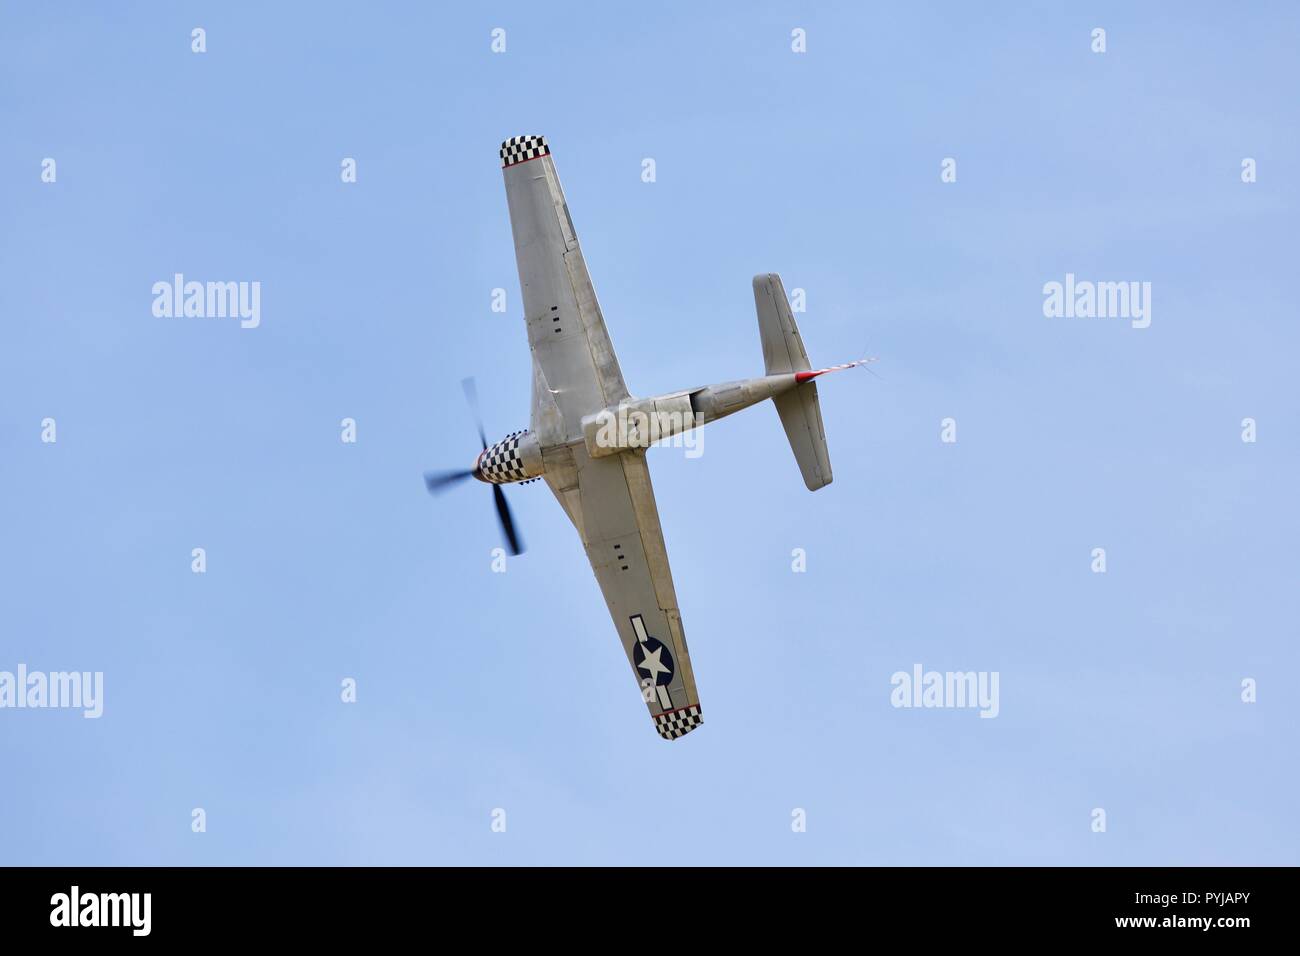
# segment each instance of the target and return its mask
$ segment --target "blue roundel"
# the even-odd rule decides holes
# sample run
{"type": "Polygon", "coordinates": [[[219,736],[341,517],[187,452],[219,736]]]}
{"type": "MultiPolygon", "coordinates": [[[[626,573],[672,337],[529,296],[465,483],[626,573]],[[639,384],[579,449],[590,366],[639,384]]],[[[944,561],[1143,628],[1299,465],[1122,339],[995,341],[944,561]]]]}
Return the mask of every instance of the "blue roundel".
{"type": "Polygon", "coordinates": [[[642,677],[653,679],[656,685],[665,686],[671,683],[674,673],[674,662],[671,654],[666,646],[654,637],[648,637],[643,643],[637,643],[634,648],[633,659],[638,672],[642,677]]]}

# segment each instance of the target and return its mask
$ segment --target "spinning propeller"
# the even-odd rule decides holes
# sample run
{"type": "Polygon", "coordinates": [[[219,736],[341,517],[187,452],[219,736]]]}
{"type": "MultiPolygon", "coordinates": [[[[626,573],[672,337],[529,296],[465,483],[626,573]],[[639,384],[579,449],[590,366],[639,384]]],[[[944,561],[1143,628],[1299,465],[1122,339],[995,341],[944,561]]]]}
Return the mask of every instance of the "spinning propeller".
{"type": "MultiPolygon", "coordinates": [[[[500,484],[490,482],[498,517],[510,554],[517,555],[523,553],[524,547],[516,531],[511,513],[500,484]]],[[[473,476],[482,480],[476,460],[475,467],[470,469],[431,471],[424,472],[425,486],[431,494],[437,495],[473,476]]],[[[483,450],[489,448],[479,408],[476,386],[473,378],[466,378],[461,383],[475,421],[483,450]]]]}

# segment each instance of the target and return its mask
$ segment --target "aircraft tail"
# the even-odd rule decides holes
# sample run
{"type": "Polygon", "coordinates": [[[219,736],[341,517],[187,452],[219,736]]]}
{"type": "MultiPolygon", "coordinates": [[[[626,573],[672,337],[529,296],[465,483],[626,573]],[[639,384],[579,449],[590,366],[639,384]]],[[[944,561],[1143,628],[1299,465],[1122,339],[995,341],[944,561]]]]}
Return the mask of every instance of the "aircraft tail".
{"type": "Polygon", "coordinates": [[[787,392],[777,396],[773,400],[808,490],[815,491],[832,482],[832,473],[820,410],[816,382],[808,381],[787,392]]]}
{"type": "Polygon", "coordinates": [[[766,371],[768,375],[795,373],[801,380],[799,385],[773,399],[797,463],[807,487],[813,492],[832,482],[832,474],[816,386],[810,362],[779,275],[765,274],[753,277],[753,286],[766,371]],[[797,373],[809,373],[806,377],[797,373]]]}
{"type": "Polygon", "coordinates": [[[771,375],[810,370],[811,366],[780,277],[776,274],[763,274],[753,277],[753,287],[765,365],[766,374],[771,375]]]}

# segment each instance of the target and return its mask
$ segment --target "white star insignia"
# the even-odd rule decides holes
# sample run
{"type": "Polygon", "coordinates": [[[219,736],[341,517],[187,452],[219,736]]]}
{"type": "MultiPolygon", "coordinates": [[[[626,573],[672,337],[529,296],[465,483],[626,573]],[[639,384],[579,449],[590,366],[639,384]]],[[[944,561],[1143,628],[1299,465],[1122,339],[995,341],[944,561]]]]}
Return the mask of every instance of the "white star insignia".
{"type": "Polygon", "coordinates": [[[662,644],[652,652],[647,649],[644,652],[644,660],[637,666],[642,670],[649,672],[651,678],[657,682],[657,678],[660,673],[668,673],[670,669],[660,661],[660,657],[664,649],[662,644]]]}

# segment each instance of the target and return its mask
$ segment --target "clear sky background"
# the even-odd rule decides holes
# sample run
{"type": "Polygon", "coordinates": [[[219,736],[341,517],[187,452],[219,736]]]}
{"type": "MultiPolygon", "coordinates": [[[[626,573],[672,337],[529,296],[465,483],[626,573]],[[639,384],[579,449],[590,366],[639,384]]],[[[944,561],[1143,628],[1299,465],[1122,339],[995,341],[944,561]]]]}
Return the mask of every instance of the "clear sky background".
{"type": "Polygon", "coordinates": [[[1300,443],[1295,286],[1300,15],[1293,4],[803,4],[497,5],[469,13],[446,4],[2,4],[0,26],[0,669],[103,671],[104,717],[87,721],[74,711],[0,711],[0,864],[406,864],[1294,864],[1300,861],[1296,804],[1300,443]],[[548,136],[629,388],[644,395],[762,372],[750,277],[771,270],[808,294],[800,328],[815,364],[877,354],[879,378],[850,371],[820,387],[835,484],[809,495],[770,406],[709,426],[700,459],[666,448],[649,455],[706,721],[673,744],[655,735],[576,534],[543,483],[506,490],[530,551],[494,575],[489,552],[500,543],[488,490],[474,484],[431,500],[420,472],[471,464],[478,445],[458,381],[476,374],[490,440],[527,425],[530,369],[497,145],[520,133],[548,136]],[[913,667],[1000,672],[1000,715],[892,708],[890,675],[913,667]],[[179,271],[191,279],[262,282],[262,323],[153,317],[151,286],[179,271]],[[1065,277],[1152,283],[1152,324],[1044,317],[1042,286],[1065,277]],[[344,156],[358,160],[358,183],[339,181],[344,156]],[[193,547],[207,549],[207,574],[190,573],[193,547]],[[342,418],[357,419],[358,443],[340,442],[342,418]],[[940,183],[943,158],[957,158],[958,182],[940,183]],[[489,51],[491,28],[506,29],[507,53],[489,51]],[[208,53],[190,52],[193,27],[206,28],[208,53]],[[1258,183],[1241,182],[1242,158],[1257,159],[1258,183]],[[508,313],[490,311],[493,288],[508,290],[508,313]],[[793,28],[807,29],[807,54],[790,52],[793,28]],[[40,442],[43,418],[57,419],[57,444],[40,442]],[[942,418],[957,420],[957,443],[940,442],[942,418]],[[1107,549],[1107,573],[1091,573],[1093,548],[1107,549]],[[40,182],[43,158],[57,160],[57,183],[40,182]],[[1242,418],[1258,421],[1258,442],[1241,441],[1242,418]],[[207,833],[190,832],[194,807],[207,811],[207,833]],[[357,703],[339,701],[346,677],[358,681],[357,703]],[[1258,702],[1241,702],[1244,678],[1258,681],[1258,702]]]}

